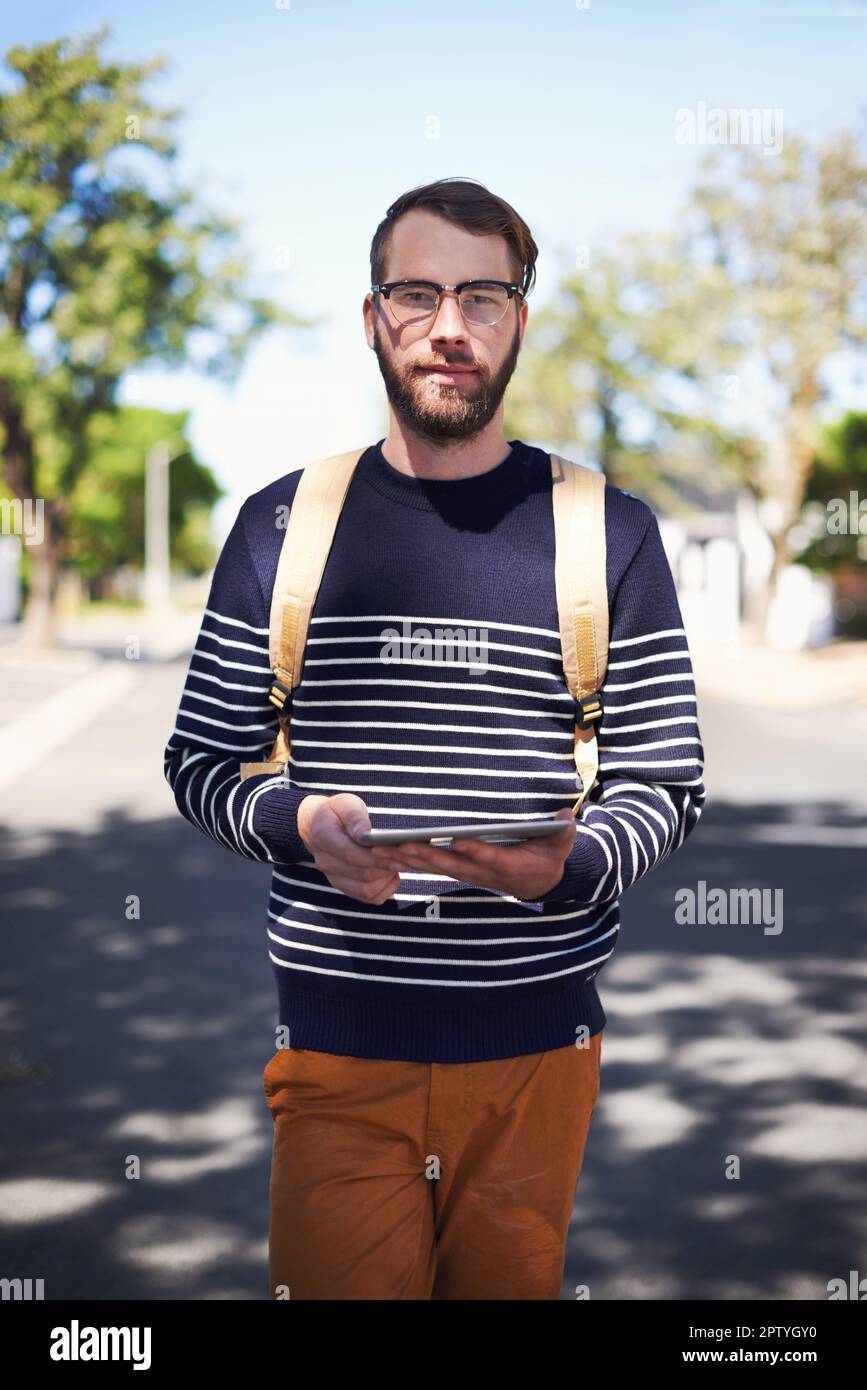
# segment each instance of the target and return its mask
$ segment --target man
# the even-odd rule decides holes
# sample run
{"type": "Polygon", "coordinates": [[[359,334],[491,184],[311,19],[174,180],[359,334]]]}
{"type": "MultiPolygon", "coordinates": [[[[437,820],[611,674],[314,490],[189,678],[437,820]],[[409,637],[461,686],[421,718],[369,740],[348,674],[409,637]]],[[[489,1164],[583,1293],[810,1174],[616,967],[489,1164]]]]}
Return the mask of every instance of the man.
{"type": "Polygon", "coordinates": [[[273,864],[268,933],[283,1036],[262,1077],[274,1127],[270,1198],[270,1296],[297,1299],[554,1299],[560,1296],[573,1198],[599,1088],[603,1012],[594,980],[617,943],[620,895],[690,834],[704,805],[703,764],[690,659],[673,583],[654,514],[644,502],[608,484],[605,501],[610,637],[598,779],[575,822],[574,704],[564,680],[556,601],[550,458],[543,450],[503,437],[503,398],[523,340],[538,248],[516,210],[472,180],[448,179],[410,191],[389,209],[371,246],[372,287],[363,306],[367,342],[377,356],[389,403],[389,434],[362,454],[352,477],[310,623],[301,680],[292,696],[290,777],[239,775],[241,762],[266,758],[276,731],[268,650],[270,600],[283,534],[279,521],[301,474],[290,474],[246,499],[220,557],[166,757],[166,773],[182,814],[237,854],[273,864]],[[563,833],[508,846],[456,839],[450,849],[409,842],[372,848],[356,843],[364,829],[455,823],[470,826],[546,815],[564,819],[563,833]],[[467,633],[467,651],[442,650],[442,629],[467,633]]]}

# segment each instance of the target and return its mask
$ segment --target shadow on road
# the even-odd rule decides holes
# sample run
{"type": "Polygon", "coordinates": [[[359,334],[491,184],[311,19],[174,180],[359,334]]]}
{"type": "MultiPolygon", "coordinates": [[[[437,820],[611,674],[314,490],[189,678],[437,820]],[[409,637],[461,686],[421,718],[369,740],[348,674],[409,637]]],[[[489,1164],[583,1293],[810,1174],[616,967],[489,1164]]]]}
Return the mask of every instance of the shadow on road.
{"type": "MultiPolygon", "coordinates": [[[[686,846],[623,897],[621,940],[598,985],[608,1019],[602,1050],[602,1092],[592,1124],[568,1250],[564,1298],[587,1284],[592,1298],[827,1298],[827,1280],[867,1266],[863,1202],[867,1125],[864,1110],[864,823],[838,806],[733,805],[712,803],[686,846]],[[675,892],[701,880],[711,887],[783,889],[783,930],[769,934],[761,925],[677,925],[675,892]]],[[[113,815],[97,835],[51,834],[27,855],[8,829],[2,834],[6,1009],[0,1019],[0,1080],[7,1135],[0,1186],[4,1277],[44,1278],[47,1299],[266,1299],[267,1190],[272,1126],[260,1074],[274,1047],[276,1004],[265,934],[269,870],[225,852],[177,817],[137,823],[113,815]],[[140,918],[128,917],[130,894],[140,898],[140,918]],[[141,1178],[125,1176],[137,1159],[141,1178]]]]}

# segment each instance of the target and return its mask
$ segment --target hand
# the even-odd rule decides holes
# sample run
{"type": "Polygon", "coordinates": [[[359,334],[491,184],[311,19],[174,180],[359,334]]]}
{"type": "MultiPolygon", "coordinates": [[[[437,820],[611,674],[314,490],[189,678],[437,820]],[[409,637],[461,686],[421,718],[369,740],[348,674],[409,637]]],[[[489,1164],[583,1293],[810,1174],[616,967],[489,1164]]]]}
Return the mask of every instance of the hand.
{"type": "Polygon", "coordinates": [[[311,795],[304,798],[298,807],[297,822],[300,837],[311,853],[317,866],[333,886],[349,896],[364,902],[383,904],[400,886],[399,869],[405,867],[397,847],[379,846],[375,848],[388,852],[374,858],[374,848],[357,845],[350,829],[351,825],[357,834],[372,828],[364,801],[354,794],[341,793],[330,796],[311,795]]]}
{"type": "Polygon", "coordinates": [[[409,841],[397,845],[372,847],[374,858],[385,852],[392,856],[398,851],[402,867],[427,869],[484,888],[494,889],[522,900],[537,898],[552,890],[562,880],[565,862],[573,844],[576,824],[574,814],[567,808],[562,808],[554,818],[564,822],[563,832],[539,839],[530,839],[515,845],[497,845],[476,840],[455,838],[450,849],[409,841]]]}

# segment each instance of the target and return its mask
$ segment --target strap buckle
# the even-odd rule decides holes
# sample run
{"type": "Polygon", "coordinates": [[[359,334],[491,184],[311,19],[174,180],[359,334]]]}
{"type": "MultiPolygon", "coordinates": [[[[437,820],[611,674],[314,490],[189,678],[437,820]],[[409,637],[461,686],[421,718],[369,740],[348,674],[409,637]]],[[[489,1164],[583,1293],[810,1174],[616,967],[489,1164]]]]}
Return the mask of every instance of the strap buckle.
{"type": "Polygon", "coordinates": [[[291,689],[283,685],[279,681],[275,681],[272,685],[269,692],[269,701],[273,704],[281,711],[284,709],[286,702],[291,696],[292,692],[291,689]]]}
{"type": "Polygon", "coordinates": [[[577,713],[576,720],[577,726],[583,729],[589,727],[592,723],[601,719],[604,713],[601,695],[597,692],[587,696],[582,700],[576,698],[577,713]]]}

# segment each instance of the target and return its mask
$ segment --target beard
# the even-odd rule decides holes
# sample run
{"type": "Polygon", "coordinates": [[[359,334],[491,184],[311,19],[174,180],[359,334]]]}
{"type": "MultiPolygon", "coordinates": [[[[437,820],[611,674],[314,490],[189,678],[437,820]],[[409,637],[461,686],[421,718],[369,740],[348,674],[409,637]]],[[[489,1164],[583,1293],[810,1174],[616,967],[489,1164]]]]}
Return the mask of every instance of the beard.
{"type": "MultiPolygon", "coordinates": [[[[470,438],[489,423],[499,406],[516,365],[520,348],[520,337],[517,324],[506,358],[493,375],[481,363],[476,363],[475,387],[471,389],[455,384],[436,384],[425,380],[425,375],[415,364],[396,369],[380,334],[379,321],[374,322],[374,348],[389,402],[402,423],[409,429],[430,441],[444,441],[470,438]]],[[[444,366],[468,365],[465,359],[453,358],[451,362],[436,364],[444,366]]]]}

